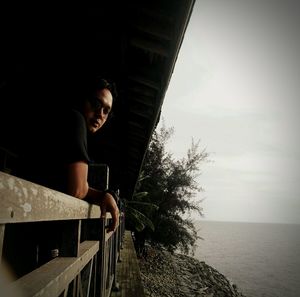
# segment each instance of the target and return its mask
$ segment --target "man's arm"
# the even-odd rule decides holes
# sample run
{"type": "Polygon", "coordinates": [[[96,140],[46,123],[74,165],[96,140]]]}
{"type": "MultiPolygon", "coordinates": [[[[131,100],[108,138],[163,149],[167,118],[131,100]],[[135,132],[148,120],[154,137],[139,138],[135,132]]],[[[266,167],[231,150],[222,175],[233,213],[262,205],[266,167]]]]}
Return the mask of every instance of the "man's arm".
{"type": "Polygon", "coordinates": [[[87,196],[89,188],[87,180],[88,174],[88,165],[86,162],[82,161],[77,161],[79,162],[74,162],[68,165],[68,183],[67,188],[68,194],[75,197],[80,199],[84,199],[87,196]]]}
{"type": "Polygon", "coordinates": [[[105,193],[95,189],[91,188],[89,188],[88,192],[87,197],[91,203],[99,204],[101,208],[101,217],[105,217],[107,211],[111,213],[112,217],[112,225],[110,226],[109,227],[108,231],[115,231],[119,224],[119,210],[116,202],[113,196],[109,193],[105,193]]]}
{"type": "Polygon", "coordinates": [[[68,165],[68,194],[80,199],[87,199],[91,202],[100,205],[101,209],[102,217],[106,215],[106,211],[110,212],[112,216],[112,224],[109,229],[109,231],[115,231],[118,225],[119,221],[119,210],[115,201],[112,195],[108,193],[103,194],[103,192],[89,187],[87,180],[88,174],[88,164],[83,161],[77,161],[79,162],[74,162],[68,165]]]}

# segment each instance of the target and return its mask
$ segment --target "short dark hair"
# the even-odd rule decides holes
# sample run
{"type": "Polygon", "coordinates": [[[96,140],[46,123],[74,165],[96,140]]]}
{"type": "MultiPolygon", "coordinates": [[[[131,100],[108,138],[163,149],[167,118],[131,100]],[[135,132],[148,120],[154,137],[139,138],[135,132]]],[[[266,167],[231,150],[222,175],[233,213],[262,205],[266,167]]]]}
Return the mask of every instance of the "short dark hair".
{"type": "Polygon", "coordinates": [[[114,100],[114,102],[117,96],[116,86],[115,83],[107,79],[106,79],[98,76],[90,80],[90,82],[87,87],[87,95],[90,96],[91,96],[95,95],[95,91],[104,89],[108,89],[111,93],[114,100]]]}
{"type": "Polygon", "coordinates": [[[113,99],[113,105],[115,105],[117,96],[117,92],[115,83],[108,79],[104,79],[103,77],[98,76],[94,76],[92,77],[88,77],[82,78],[78,81],[77,87],[73,90],[76,90],[74,96],[70,96],[74,99],[72,102],[72,104],[75,109],[82,110],[83,107],[88,98],[94,97],[97,90],[107,89],[111,92],[113,99]]]}

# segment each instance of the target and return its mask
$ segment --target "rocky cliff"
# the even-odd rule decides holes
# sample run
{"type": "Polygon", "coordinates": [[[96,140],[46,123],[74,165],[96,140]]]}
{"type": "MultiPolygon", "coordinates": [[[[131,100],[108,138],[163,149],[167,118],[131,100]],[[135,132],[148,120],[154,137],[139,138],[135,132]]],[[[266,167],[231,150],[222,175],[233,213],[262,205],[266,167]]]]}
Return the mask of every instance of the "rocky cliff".
{"type": "Polygon", "coordinates": [[[245,297],[238,289],[236,285],[232,284],[226,277],[210,266],[191,257],[176,253],[172,254],[164,250],[151,249],[148,249],[146,258],[140,258],[139,262],[140,266],[141,274],[145,290],[146,296],[151,297],[191,297],[195,296],[200,297],[245,297]]]}

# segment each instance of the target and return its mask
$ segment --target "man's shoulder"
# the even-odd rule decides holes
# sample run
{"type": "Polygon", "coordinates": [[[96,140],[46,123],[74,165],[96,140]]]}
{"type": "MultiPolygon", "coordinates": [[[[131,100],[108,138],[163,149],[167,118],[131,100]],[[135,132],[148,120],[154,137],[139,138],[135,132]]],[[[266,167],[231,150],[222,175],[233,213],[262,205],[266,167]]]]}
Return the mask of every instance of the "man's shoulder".
{"type": "Polygon", "coordinates": [[[84,115],[83,117],[82,113],[75,109],[70,109],[68,110],[67,110],[60,112],[60,116],[64,119],[66,119],[71,120],[69,119],[78,120],[82,120],[84,119],[84,115]]]}
{"type": "Polygon", "coordinates": [[[70,110],[61,110],[57,115],[56,122],[59,127],[64,126],[67,130],[71,129],[72,130],[76,127],[85,125],[85,120],[83,115],[78,110],[72,109],[68,109],[70,110]]]}
{"type": "Polygon", "coordinates": [[[81,112],[75,109],[71,109],[70,111],[69,109],[69,114],[72,116],[79,118],[83,118],[83,116],[81,112]]]}
{"type": "Polygon", "coordinates": [[[67,116],[68,116],[67,120],[69,125],[72,125],[73,129],[87,130],[86,129],[86,124],[85,119],[82,113],[77,110],[73,109],[71,110],[70,110],[67,116]]]}

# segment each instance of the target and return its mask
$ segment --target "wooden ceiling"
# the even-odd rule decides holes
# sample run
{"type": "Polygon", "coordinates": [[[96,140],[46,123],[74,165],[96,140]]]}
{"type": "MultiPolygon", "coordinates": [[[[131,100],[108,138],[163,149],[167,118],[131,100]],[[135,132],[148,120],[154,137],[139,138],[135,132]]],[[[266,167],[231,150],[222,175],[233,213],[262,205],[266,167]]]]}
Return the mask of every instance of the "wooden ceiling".
{"type": "Polygon", "coordinates": [[[2,117],[1,124],[2,141],[0,145],[17,152],[20,147],[17,143],[18,135],[21,131],[12,124],[13,113],[8,112],[13,107],[21,114],[29,110],[38,112],[37,106],[45,110],[48,105],[60,106],[69,102],[72,92],[76,92],[76,86],[82,77],[100,75],[113,79],[116,83],[119,95],[114,105],[114,116],[92,142],[91,153],[95,161],[109,164],[111,177],[111,187],[120,190],[122,196],[131,199],[152,133],[159,120],[161,108],[184,36],[194,4],[194,0],[154,0],[152,1],[99,1],[93,6],[88,6],[85,2],[66,7],[42,4],[29,7],[27,3],[22,6],[11,6],[2,11],[2,28],[6,28],[3,36],[4,52],[1,58],[1,113],[2,117]]]}

